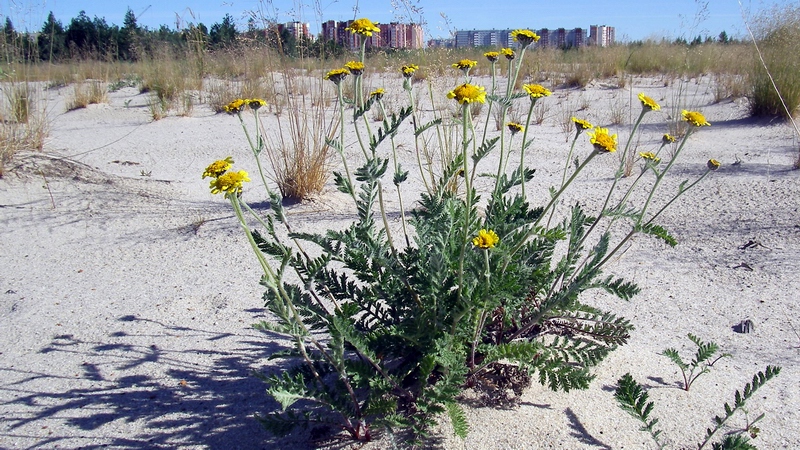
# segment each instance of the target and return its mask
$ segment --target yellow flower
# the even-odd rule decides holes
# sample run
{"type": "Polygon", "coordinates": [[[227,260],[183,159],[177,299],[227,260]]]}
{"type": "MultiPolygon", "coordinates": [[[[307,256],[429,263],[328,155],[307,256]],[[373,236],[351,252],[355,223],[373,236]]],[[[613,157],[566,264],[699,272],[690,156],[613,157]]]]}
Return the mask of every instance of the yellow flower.
{"type": "Polygon", "coordinates": [[[477,65],[477,61],[467,59],[463,59],[451,65],[453,66],[451,67],[455,68],[468,71],[470,69],[476,66],[477,65]]]}
{"type": "Polygon", "coordinates": [[[472,241],[473,245],[479,248],[484,249],[489,249],[494,247],[500,240],[497,234],[492,230],[481,229],[476,237],[474,237],[472,241]]]}
{"type": "Polygon", "coordinates": [[[615,152],[617,144],[617,134],[609,135],[607,128],[596,127],[593,132],[589,132],[590,142],[594,145],[596,152],[604,153],[615,152]]]}
{"type": "Polygon", "coordinates": [[[401,73],[402,71],[404,77],[409,78],[413,75],[415,71],[419,69],[418,65],[412,64],[408,64],[410,65],[405,65],[401,67],[401,73]]]}
{"type": "Polygon", "coordinates": [[[262,99],[258,98],[252,98],[254,99],[249,99],[245,100],[245,101],[249,107],[253,110],[257,110],[261,107],[266,106],[266,101],[262,99]]]}
{"type": "Polygon", "coordinates": [[[539,84],[526,84],[522,87],[528,95],[533,99],[537,99],[543,97],[549,96],[553,93],[539,84]]]}
{"type": "Polygon", "coordinates": [[[676,140],[677,139],[673,136],[669,134],[664,134],[662,137],[662,142],[665,146],[667,144],[674,143],[676,140]]]}
{"type": "Polygon", "coordinates": [[[203,173],[202,178],[211,177],[216,178],[228,171],[232,166],[234,162],[230,156],[222,160],[218,160],[214,162],[207,167],[203,173]]]}
{"type": "Polygon", "coordinates": [[[465,84],[458,86],[448,93],[447,97],[455,100],[461,104],[466,104],[476,102],[485,103],[485,96],[486,98],[485,87],[466,83],[465,84]]]}
{"type": "Polygon", "coordinates": [[[650,111],[656,111],[660,110],[660,105],[654,100],[643,93],[639,93],[638,98],[644,108],[650,111]]]}
{"type": "Polygon", "coordinates": [[[722,164],[718,161],[714,159],[710,159],[707,163],[707,168],[711,171],[715,171],[719,169],[721,165],[722,164]]]}
{"type": "Polygon", "coordinates": [[[338,85],[344,78],[346,78],[349,73],[349,70],[345,68],[341,68],[339,69],[335,69],[330,71],[325,75],[324,79],[329,80],[338,85]]]}
{"type": "Polygon", "coordinates": [[[379,33],[380,29],[377,27],[378,23],[374,23],[366,18],[361,18],[351,22],[349,26],[345,28],[346,31],[350,31],[351,33],[369,37],[372,36],[372,33],[379,33]]]}
{"type": "Polygon", "coordinates": [[[579,134],[582,130],[593,129],[593,125],[589,122],[585,120],[579,119],[573,116],[571,119],[575,124],[576,128],[579,134]]]}
{"type": "Polygon", "coordinates": [[[682,116],[683,120],[687,122],[696,127],[706,126],[710,126],[710,124],[703,115],[701,112],[682,110],[682,116]]]}
{"type": "Polygon", "coordinates": [[[385,93],[385,90],[382,88],[378,88],[370,93],[369,96],[372,97],[376,98],[376,100],[381,100],[385,93]]]}
{"type": "Polygon", "coordinates": [[[223,109],[226,113],[230,114],[234,114],[239,113],[243,110],[246,105],[245,100],[241,99],[236,99],[225,105],[223,109]]]}
{"type": "Polygon", "coordinates": [[[520,132],[524,131],[524,126],[518,123],[514,122],[510,122],[506,124],[506,125],[512,135],[517,134],[515,133],[520,132]]]}
{"type": "Polygon", "coordinates": [[[489,61],[493,63],[497,61],[499,57],[500,53],[495,51],[491,51],[483,54],[489,61]]]}
{"type": "Polygon", "coordinates": [[[348,69],[351,73],[357,76],[362,74],[361,73],[363,72],[364,68],[365,67],[363,63],[359,61],[348,61],[344,66],[344,68],[348,69]]]}
{"type": "Polygon", "coordinates": [[[511,35],[516,42],[517,42],[524,48],[531,44],[531,43],[536,42],[541,38],[532,31],[525,29],[520,29],[512,31],[511,35]]]}
{"type": "Polygon", "coordinates": [[[509,60],[513,60],[515,57],[515,52],[510,48],[501,48],[500,52],[505,58],[509,60]]]}
{"type": "Polygon", "coordinates": [[[236,195],[241,194],[243,182],[249,182],[250,180],[246,171],[241,170],[237,172],[228,172],[223,174],[211,181],[210,185],[211,193],[216,194],[224,192],[226,196],[231,195],[236,195]]]}
{"type": "Polygon", "coordinates": [[[656,164],[660,163],[660,158],[657,157],[654,153],[650,152],[641,152],[640,151],[639,156],[646,160],[651,161],[656,164]]]}

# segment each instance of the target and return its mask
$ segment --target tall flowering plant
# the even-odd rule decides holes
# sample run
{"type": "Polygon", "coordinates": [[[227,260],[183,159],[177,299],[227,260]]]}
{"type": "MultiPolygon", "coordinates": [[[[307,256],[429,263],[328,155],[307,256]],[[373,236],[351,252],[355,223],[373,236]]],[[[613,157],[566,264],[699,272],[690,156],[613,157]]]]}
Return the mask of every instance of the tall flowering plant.
{"type": "MultiPolygon", "coordinates": [[[[453,64],[465,77],[445,95],[459,107],[459,147],[435,177],[418,168],[425,189],[411,211],[407,210],[400,195],[410,176],[398,159],[396,139],[404,121],[413,116],[414,139],[445,126],[438,118],[424,124],[415,108],[410,78],[419,67],[411,63],[401,69],[411,105],[390,116],[385,113],[383,87],[366,94],[361,80],[368,68],[363,45],[360,58],[324,75],[337,87],[340,136],[327,142],[341,154],[341,172],[334,172],[335,186],[353,200],[354,221],[346,228],[321,234],[296,231],[284,211],[280,197],[265,183],[272,211],[265,217],[249,208],[240,196],[248,174],[232,171],[232,159],[216,161],[203,174],[212,178],[211,192],[225,193],[262,267],[265,303],[275,320],[258,324],[257,328],[291,337],[293,347],[272,356],[298,362],[287,371],[267,377],[268,391],[283,408],[259,417],[275,433],[287,433],[296,427],[318,424],[334,425],[356,440],[370,440],[375,429],[409,433],[422,439],[441,414],[448,414],[458,435],[466,435],[468,426],[457,396],[471,386],[503,400],[509,387],[517,393],[534,378],[555,390],[586,388],[592,379],[591,368],[628,339],[632,326],[627,320],[595,307],[582,296],[587,290],[601,289],[627,301],[639,291],[633,283],[603,274],[603,268],[635,233],[653,234],[674,246],[675,240],[653,220],[696,182],[683,184],[673,198],[653,212],[654,193],[695,129],[708,124],[699,112],[684,112],[684,119],[693,126],[664,165],[659,151],[642,156],[642,175],[623,192],[616,188],[623,166],[616,173],[601,208],[590,216],[580,204],[559,215],[556,208],[574,180],[593,160],[618,151],[617,135],[579,118],[560,185],[552,187],[550,200],[544,206],[530,205],[527,194],[534,172],[525,165],[531,130],[530,113],[525,123],[508,123],[501,135],[492,137],[474,123],[468,108],[475,103],[488,103],[504,112],[515,102],[528,102],[529,110],[552,93],[541,85],[524,83],[522,93],[513,90],[525,51],[539,37],[529,30],[515,30],[518,49],[486,54],[492,68],[502,53],[510,67],[505,89],[493,78],[490,92],[468,76],[476,61],[462,60],[453,64]],[[476,189],[477,168],[495,154],[492,186],[484,191],[476,189]],[[393,184],[399,200],[399,211],[390,211],[384,197],[386,184],[393,184]],[[630,205],[631,192],[645,184],[650,190],[643,205],[630,205]],[[372,108],[380,108],[384,120],[374,131],[365,115],[372,108]],[[613,243],[610,230],[615,226],[627,226],[630,233],[613,243]],[[354,98],[345,98],[341,85],[352,76],[354,98]],[[347,144],[360,148],[358,161],[344,157],[347,144]],[[588,151],[571,170],[570,158],[587,147],[588,151]],[[354,144],[345,141],[345,126],[353,128],[354,144]],[[519,150],[519,162],[510,162],[511,150],[519,150]],[[637,183],[649,175],[653,183],[637,183]]],[[[658,103],[641,94],[642,111],[623,150],[622,161],[644,115],[659,109],[658,103]]],[[[348,29],[362,38],[380,31],[369,19],[358,19],[348,29]]],[[[253,101],[241,101],[231,105],[240,116],[253,101]]],[[[251,148],[264,140],[250,134],[242,120],[251,148]]],[[[712,159],[701,179],[720,165],[712,159]]]]}

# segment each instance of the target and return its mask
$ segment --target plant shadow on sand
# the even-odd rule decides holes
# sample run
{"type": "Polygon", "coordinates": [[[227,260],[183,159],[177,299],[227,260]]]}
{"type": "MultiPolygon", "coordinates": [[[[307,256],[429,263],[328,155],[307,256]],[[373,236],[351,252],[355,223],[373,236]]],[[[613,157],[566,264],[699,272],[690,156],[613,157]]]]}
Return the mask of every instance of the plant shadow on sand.
{"type": "MultiPolygon", "coordinates": [[[[237,449],[307,448],[312,443],[306,433],[296,433],[282,439],[274,438],[253,417],[279,408],[265,393],[267,385],[252,373],[255,368],[264,367],[267,356],[281,348],[280,342],[260,338],[256,332],[238,335],[180,326],[168,326],[158,321],[127,315],[117,319],[117,331],[111,332],[104,341],[81,341],[68,334],[55,336],[40,352],[46,354],[66,353],[83,361],[80,367],[83,372],[73,375],[66,369],[53,364],[48,371],[25,372],[9,367],[0,368],[6,381],[0,388],[10,400],[3,403],[6,436],[28,440],[33,438],[31,430],[51,430],[28,448],[78,447],[86,449],[111,447],[136,448],[180,448],[237,449]],[[179,349],[170,348],[174,337],[205,343],[179,349]],[[214,341],[235,340],[231,351],[209,349],[214,341]],[[63,379],[70,379],[71,389],[55,391],[48,386],[63,385],[63,379]],[[159,338],[159,345],[142,344],[142,340],[150,342],[155,333],[159,338]],[[135,426],[140,432],[124,431],[135,426]]],[[[287,369],[273,364],[261,370],[267,375],[287,369]]]]}

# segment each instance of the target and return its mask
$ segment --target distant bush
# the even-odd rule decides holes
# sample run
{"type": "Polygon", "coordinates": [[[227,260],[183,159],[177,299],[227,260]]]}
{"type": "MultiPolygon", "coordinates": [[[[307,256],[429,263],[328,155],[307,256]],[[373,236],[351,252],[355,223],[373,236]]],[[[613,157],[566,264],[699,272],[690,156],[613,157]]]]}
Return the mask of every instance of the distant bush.
{"type": "Polygon", "coordinates": [[[797,43],[800,38],[800,6],[791,6],[787,6],[773,9],[761,15],[756,21],[755,30],[756,40],[763,58],[763,65],[759,62],[755,64],[752,79],[751,111],[753,115],[796,115],[800,106],[800,55],[796,50],[797,43]]]}

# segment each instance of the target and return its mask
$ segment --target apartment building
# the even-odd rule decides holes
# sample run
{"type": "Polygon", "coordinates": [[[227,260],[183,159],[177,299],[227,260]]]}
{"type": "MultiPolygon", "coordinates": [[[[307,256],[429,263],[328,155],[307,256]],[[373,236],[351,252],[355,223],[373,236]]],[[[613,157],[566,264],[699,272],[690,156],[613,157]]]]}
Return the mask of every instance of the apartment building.
{"type": "MultiPolygon", "coordinates": [[[[551,47],[560,48],[581,47],[589,45],[599,45],[606,46],[614,44],[614,28],[606,26],[591,26],[589,32],[582,28],[567,29],[563,28],[551,29],[543,28],[535,31],[541,38],[533,47],[551,47]],[[599,40],[593,40],[592,29],[596,33],[603,33],[599,40]],[[594,43],[599,41],[601,44],[594,43]]],[[[454,43],[456,48],[473,47],[510,47],[514,46],[513,38],[510,30],[465,30],[456,32],[454,43]]]]}
{"type": "Polygon", "coordinates": [[[605,47],[615,44],[615,29],[616,28],[604,25],[591,25],[589,28],[589,44],[605,47]]]}
{"type": "MultiPolygon", "coordinates": [[[[424,35],[422,27],[418,24],[411,24],[392,22],[387,24],[378,24],[380,32],[366,38],[366,44],[369,47],[400,49],[421,49],[424,45],[424,35]]],[[[357,48],[360,44],[359,36],[353,34],[346,30],[349,25],[350,21],[344,22],[339,22],[331,20],[322,23],[320,36],[326,40],[331,40],[351,48],[357,48]]]]}

